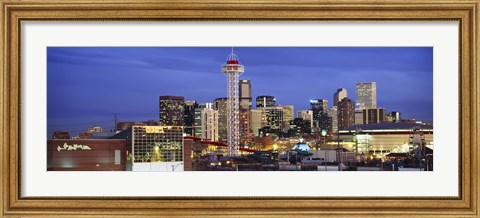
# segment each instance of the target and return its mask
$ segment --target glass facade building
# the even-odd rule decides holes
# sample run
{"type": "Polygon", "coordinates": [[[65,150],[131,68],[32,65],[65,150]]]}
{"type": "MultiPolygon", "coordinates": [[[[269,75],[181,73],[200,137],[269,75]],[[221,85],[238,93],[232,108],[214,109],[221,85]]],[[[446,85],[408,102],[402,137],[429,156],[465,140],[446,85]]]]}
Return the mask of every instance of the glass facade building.
{"type": "Polygon", "coordinates": [[[195,116],[195,108],[199,107],[197,106],[199,105],[195,102],[197,101],[185,101],[184,108],[184,133],[189,136],[194,136],[194,132],[195,116]]]}

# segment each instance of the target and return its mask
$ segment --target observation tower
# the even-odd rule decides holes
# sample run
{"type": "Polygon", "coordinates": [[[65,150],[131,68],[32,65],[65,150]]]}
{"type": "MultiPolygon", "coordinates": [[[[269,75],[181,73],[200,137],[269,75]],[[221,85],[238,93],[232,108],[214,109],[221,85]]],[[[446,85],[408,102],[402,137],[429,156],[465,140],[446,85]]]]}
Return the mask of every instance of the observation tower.
{"type": "Polygon", "coordinates": [[[222,73],[227,76],[227,126],[228,150],[229,156],[233,156],[237,155],[239,147],[239,135],[240,137],[239,128],[239,84],[238,86],[239,77],[244,71],[244,66],[239,63],[238,55],[234,54],[233,47],[231,53],[227,58],[227,62],[222,67],[222,73]]]}

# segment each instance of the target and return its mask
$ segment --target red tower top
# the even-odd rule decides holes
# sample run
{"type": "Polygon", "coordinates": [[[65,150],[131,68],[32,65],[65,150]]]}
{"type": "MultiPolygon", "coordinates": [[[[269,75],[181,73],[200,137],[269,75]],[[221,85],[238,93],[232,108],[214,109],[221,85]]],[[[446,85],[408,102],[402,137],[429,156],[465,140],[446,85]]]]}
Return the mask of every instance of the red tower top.
{"type": "Polygon", "coordinates": [[[227,58],[227,64],[239,64],[239,59],[237,55],[235,53],[234,55],[233,49],[233,47],[231,53],[227,58]]]}

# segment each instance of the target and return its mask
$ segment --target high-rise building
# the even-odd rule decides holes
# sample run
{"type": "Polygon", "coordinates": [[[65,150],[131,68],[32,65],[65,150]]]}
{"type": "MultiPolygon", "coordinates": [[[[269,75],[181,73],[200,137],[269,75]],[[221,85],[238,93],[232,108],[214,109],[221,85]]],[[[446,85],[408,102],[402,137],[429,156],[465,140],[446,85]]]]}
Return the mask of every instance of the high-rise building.
{"type": "Polygon", "coordinates": [[[331,118],[330,129],[331,132],[337,132],[338,130],[338,106],[332,106],[329,111],[329,117],[331,118]]]}
{"type": "Polygon", "coordinates": [[[160,125],[167,126],[182,126],[183,128],[184,122],[184,97],[178,96],[160,96],[160,105],[159,103],[160,110],[159,117],[160,125]]]}
{"type": "Polygon", "coordinates": [[[340,101],[344,98],[348,97],[347,94],[347,90],[344,88],[341,88],[337,89],[337,90],[334,95],[334,103],[333,101],[334,106],[337,106],[338,102],[340,101]]]}
{"type": "Polygon", "coordinates": [[[295,118],[294,115],[294,106],[292,105],[284,105],[279,107],[282,107],[284,112],[283,111],[284,127],[284,132],[288,132],[288,130],[290,126],[290,121],[291,121],[295,118]]]}
{"type": "Polygon", "coordinates": [[[250,111],[251,115],[250,117],[251,121],[251,127],[253,132],[255,136],[259,136],[259,129],[260,129],[267,125],[265,110],[259,109],[253,109],[250,111]]]}
{"type": "Polygon", "coordinates": [[[204,103],[199,105],[199,107],[195,109],[194,127],[194,136],[197,137],[212,141],[219,141],[218,126],[218,111],[213,109],[213,103],[204,103]]]}
{"type": "Polygon", "coordinates": [[[337,104],[338,116],[338,128],[339,130],[347,128],[351,126],[355,125],[354,106],[354,105],[353,101],[348,98],[344,98],[337,104]]]}
{"type": "Polygon", "coordinates": [[[227,106],[228,99],[226,98],[218,98],[214,100],[213,104],[213,108],[218,111],[218,134],[219,139],[224,140],[222,139],[227,139],[227,115],[228,111],[227,106]]]}
{"type": "Polygon", "coordinates": [[[290,121],[290,131],[289,129],[290,136],[295,137],[300,136],[303,134],[310,134],[311,132],[310,120],[305,120],[302,118],[295,118],[294,120],[290,121]]]}
{"type": "Polygon", "coordinates": [[[304,120],[308,120],[310,123],[310,128],[314,127],[313,126],[313,111],[311,110],[298,110],[297,113],[297,118],[302,118],[304,120]]]}
{"type": "Polygon", "coordinates": [[[202,108],[201,111],[201,134],[202,132],[201,138],[212,141],[217,141],[219,140],[218,135],[218,111],[213,109],[211,103],[209,103],[207,107],[208,108],[202,108]]]}
{"type": "Polygon", "coordinates": [[[275,100],[274,96],[257,96],[256,99],[256,107],[257,109],[265,107],[272,107],[276,106],[276,98],[275,100]]]}
{"type": "Polygon", "coordinates": [[[328,100],[322,99],[314,99],[310,100],[310,109],[312,110],[313,114],[313,127],[312,131],[316,132],[320,132],[322,130],[328,130],[330,126],[330,124],[328,114],[328,100]]]}
{"type": "Polygon", "coordinates": [[[228,100],[227,105],[227,136],[229,148],[227,153],[231,156],[234,156],[238,153],[240,136],[239,125],[239,83],[238,85],[239,76],[244,73],[244,66],[240,64],[238,57],[233,51],[232,47],[232,52],[227,58],[227,62],[222,66],[221,70],[227,77],[227,96],[228,100]]]}
{"type": "Polygon", "coordinates": [[[361,110],[365,109],[376,108],[377,107],[376,90],[376,82],[357,82],[356,85],[356,103],[355,108],[361,110]]]}
{"type": "Polygon", "coordinates": [[[392,122],[396,123],[401,121],[401,113],[396,111],[392,111],[390,114],[390,115],[392,118],[392,122]]]}
{"type": "Polygon", "coordinates": [[[246,109],[251,109],[252,107],[252,97],[251,84],[250,80],[239,80],[239,93],[240,107],[246,109]]]}
{"type": "Polygon", "coordinates": [[[195,120],[195,108],[198,108],[198,103],[197,105],[196,101],[185,101],[184,108],[184,133],[189,136],[194,136],[195,120]]]}
{"type": "Polygon", "coordinates": [[[279,131],[279,132],[284,130],[284,111],[282,107],[266,107],[261,109],[265,111],[265,114],[267,125],[270,129],[275,131],[279,131]]]}
{"type": "Polygon", "coordinates": [[[386,121],[385,113],[385,109],[381,108],[373,108],[371,109],[363,109],[363,124],[380,123],[382,123],[386,121]]]}
{"type": "Polygon", "coordinates": [[[242,108],[241,108],[239,112],[239,121],[240,137],[240,144],[243,145],[251,145],[253,142],[253,138],[254,136],[253,131],[251,125],[251,117],[250,109],[242,108]]]}
{"type": "Polygon", "coordinates": [[[127,139],[127,148],[131,148],[132,158],[132,171],[183,171],[183,126],[132,126],[114,136],[113,138],[123,138],[127,139]]]}

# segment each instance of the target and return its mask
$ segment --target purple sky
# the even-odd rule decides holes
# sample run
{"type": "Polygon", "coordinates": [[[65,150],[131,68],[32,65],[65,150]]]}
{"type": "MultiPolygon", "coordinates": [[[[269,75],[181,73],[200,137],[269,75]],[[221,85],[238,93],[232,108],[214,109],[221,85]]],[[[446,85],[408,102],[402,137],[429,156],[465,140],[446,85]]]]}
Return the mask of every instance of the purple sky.
{"type": "MultiPolygon", "coordinates": [[[[158,96],[163,95],[173,95],[184,96],[186,100],[195,100],[200,103],[211,102],[216,98],[226,96],[226,78],[219,70],[232,49],[225,47],[48,47],[47,52],[47,136],[51,138],[53,131],[68,131],[72,137],[96,124],[102,126],[106,131],[112,129],[114,124],[114,113],[118,113],[118,121],[133,121],[158,120],[158,96]]],[[[296,110],[308,109],[310,99],[318,98],[327,99],[331,107],[335,90],[342,87],[347,89],[348,97],[355,101],[355,83],[373,81],[377,82],[377,106],[385,108],[389,111],[400,111],[403,118],[413,118],[424,121],[433,121],[433,48],[429,47],[239,47],[234,49],[246,71],[239,79],[251,79],[253,99],[259,95],[274,95],[280,105],[294,105],[296,110]]]]}

